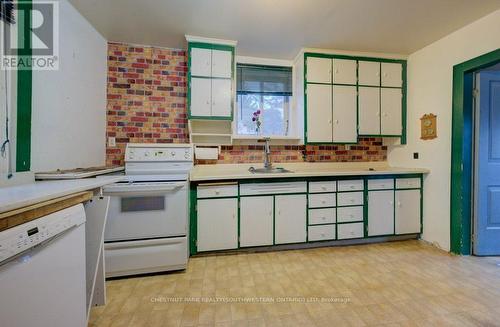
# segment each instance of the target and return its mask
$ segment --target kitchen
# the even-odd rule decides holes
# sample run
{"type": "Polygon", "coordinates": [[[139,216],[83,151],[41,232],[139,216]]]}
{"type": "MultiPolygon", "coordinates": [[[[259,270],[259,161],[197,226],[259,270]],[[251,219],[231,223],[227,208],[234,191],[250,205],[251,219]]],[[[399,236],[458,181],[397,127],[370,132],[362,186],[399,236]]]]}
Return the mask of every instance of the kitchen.
{"type": "MultiPolygon", "coordinates": [[[[0,162],[0,294],[1,325],[92,326],[207,326],[454,325],[496,325],[495,308],[500,304],[498,241],[493,235],[497,213],[480,214],[484,198],[495,196],[495,185],[484,186],[479,163],[482,125],[483,97],[495,100],[499,55],[500,1],[398,1],[252,1],[244,2],[206,1],[99,1],[2,1],[2,17],[12,8],[13,18],[2,19],[2,38],[47,42],[43,33],[21,31],[23,23],[51,22],[53,67],[2,67],[2,154],[0,162]],[[478,87],[488,77],[491,88],[478,87]]],[[[34,42],[19,58],[47,58],[34,42]]],[[[2,57],[17,57],[6,50],[11,41],[3,43],[2,57]]]]}

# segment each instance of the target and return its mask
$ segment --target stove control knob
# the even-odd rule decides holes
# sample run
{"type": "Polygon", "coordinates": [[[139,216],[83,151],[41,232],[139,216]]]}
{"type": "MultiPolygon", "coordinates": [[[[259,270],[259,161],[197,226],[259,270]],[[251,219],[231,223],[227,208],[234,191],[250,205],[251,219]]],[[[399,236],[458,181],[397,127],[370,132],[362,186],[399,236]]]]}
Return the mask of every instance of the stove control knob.
{"type": "Polygon", "coordinates": [[[145,151],[144,154],[145,157],[147,157],[151,154],[150,153],[149,151],[145,151]]]}
{"type": "Polygon", "coordinates": [[[176,154],[175,151],[172,151],[171,154],[172,157],[175,157],[176,154]]]}
{"type": "Polygon", "coordinates": [[[185,159],[189,159],[190,156],[189,153],[186,153],[184,156],[185,159]]]}

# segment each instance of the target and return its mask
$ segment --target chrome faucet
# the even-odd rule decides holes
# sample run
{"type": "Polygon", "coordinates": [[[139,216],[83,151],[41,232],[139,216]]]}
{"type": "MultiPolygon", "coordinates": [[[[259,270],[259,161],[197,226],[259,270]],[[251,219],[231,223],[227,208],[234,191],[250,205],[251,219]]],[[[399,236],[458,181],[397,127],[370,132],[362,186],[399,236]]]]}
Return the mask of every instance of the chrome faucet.
{"type": "Polygon", "coordinates": [[[264,151],[264,167],[269,169],[270,168],[272,167],[272,163],[270,157],[271,152],[269,143],[270,139],[269,137],[266,137],[262,140],[265,142],[264,151]]]}

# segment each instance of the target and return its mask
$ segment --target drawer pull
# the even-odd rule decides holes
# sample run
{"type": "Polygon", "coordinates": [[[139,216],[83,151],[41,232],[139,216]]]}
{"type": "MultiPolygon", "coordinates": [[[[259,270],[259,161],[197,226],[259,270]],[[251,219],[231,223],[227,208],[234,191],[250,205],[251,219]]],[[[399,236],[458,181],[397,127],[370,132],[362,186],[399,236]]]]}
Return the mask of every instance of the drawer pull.
{"type": "Polygon", "coordinates": [[[325,237],[325,233],[321,233],[321,237],[325,237]]]}
{"type": "Polygon", "coordinates": [[[326,220],[326,217],[322,216],[324,217],[321,217],[322,220],[326,220]]]}
{"type": "Polygon", "coordinates": [[[215,190],[215,194],[219,195],[220,194],[220,190],[215,190]]]}
{"type": "Polygon", "coordinates": [[[350,185],[350,188],[353,189],[356,187],[354,185],[350,185]]]}
{"type": "Polygon", "coordinates": [[[327,190],[326,186],[322,186],[321,189],[325,191],[327,190]]]}

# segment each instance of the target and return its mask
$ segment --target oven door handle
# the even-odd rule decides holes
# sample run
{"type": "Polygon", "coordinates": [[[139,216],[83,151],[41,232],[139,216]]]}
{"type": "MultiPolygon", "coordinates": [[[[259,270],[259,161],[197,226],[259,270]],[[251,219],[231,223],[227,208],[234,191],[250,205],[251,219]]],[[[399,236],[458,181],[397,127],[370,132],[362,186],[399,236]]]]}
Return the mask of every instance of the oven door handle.
{"type": "Polygon", "coordinates": [[[106,195],[133,194],[131,193],[150,194],[155,194],[171,192],[175,191],[187,185],[184,181],[179,183],[154,183],[137,185],[131,184],[116,184],[108,185],[103,188],[103,193],[106,195]]]}

